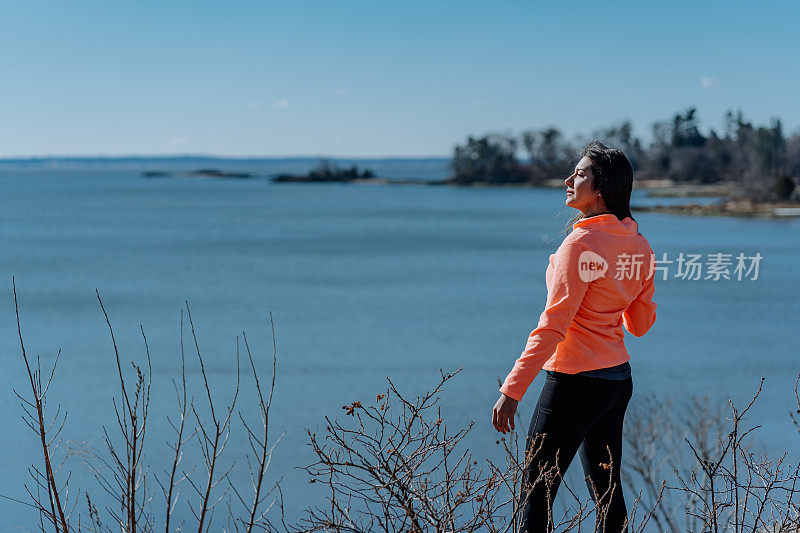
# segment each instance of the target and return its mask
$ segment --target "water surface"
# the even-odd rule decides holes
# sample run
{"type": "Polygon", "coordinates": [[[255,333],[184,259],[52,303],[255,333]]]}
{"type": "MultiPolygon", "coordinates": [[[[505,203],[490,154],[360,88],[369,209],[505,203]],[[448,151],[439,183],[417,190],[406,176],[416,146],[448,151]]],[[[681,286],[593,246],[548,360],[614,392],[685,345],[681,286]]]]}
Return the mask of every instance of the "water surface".
{"type": "MultiPolygon", "coordinates": [[[[272,346],[266,312],[273,310],[278,342],[278,375],[271,421],[274,436],[287,432],[273,459],[271,480],[282,477],[289,519],[296,518],[302,508],[325,497],[295,466],[312,462],[305,429],[320,430],[323,416],[342,416],[342,404],[371,400],[386,388],[386,376],[411,394],[434,384],[440,370],[462,369],[441,399],[448,422],[454,426],[475,420],[468,444],[476,458],[497,456],[496,433],[489,422],[499,380],[508,372],[537,322],[545,300],[544,274],[549,256],[562,240],[570,209],[564,207],[562,190],[355,185],[272,184],[265,180],[142,179],[136,170],[3,170],[0,174],[0,344],[5,363],[0,379],[2,431],[0,492],[22,497],[27,465],[38,460],[35,436],[24,426],[12,387],[26,394],[26,377],[19,353],[10,278],[15,275],[27,348],[48,365],[61,348],[59,369],[50,391],[51,409],[58,401],[70,411],[65,439],[102,451],[102,424],[112,430],[116,372],[111,343],[94,291],[98,289],[112,320],[124,363],[144,356],[139,324],[147,334],[153,364],[153,398],[148,458],[152,465],[168,465],[171,434],[163,417],[175,411],[171,380],[179,369],[179,313],[189,301],[214,391],[223,405],[233,392],[235,340],[245,330],[263,374],[268,372],[272,346]]],[[[665,398],[699,394],[742,401],[751,395],[763,375],[767,384],[754,415],[769,428],[766,436],[773,452],[797,445],[797,435],[788,418],[797,373],[800,330],[793,325],[800,312],[797,285],[800,221],[642,214],[634,214],[656,253],[742,253],[763,256],[757,281],[660,279],[656,281],[657,323],[644,338],[626,337],[634,374],[635,398],[653,392],[665,398]]],[[[21,506],[0,499],[0,524],[34,523],[21,506]]],[[[541,384],[539,376],[520,405],[521,429],[525,430],[541,384]]],[[[190,387],[202,401],[197,361],[188,351],[190,387]]],[[[233,436],[227,456],[241,458],[245,442],[233,436]]],[[[84,483],[89,473],[76,461],[74,484],[84,483]]],[[[252,397],[246,383],[240,401],[247,414],[252,397]]],[[[633,203],[648,203],[643,191],[635,191],[633,203]]],[[[232,474],[246,484],[246,469],[232,474]]],[[[242,437],[240,422],[236,419],[232,430],[242,437]]]]}

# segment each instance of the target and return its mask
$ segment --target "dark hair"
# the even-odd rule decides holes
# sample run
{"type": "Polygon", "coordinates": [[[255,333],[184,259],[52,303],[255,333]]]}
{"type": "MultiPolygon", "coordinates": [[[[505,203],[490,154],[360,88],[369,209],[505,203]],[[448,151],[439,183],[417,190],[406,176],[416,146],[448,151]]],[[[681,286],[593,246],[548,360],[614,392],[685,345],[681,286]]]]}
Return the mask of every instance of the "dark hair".
{"type": "MultiPolygon", "coordinates": [[[[599,141],[593,140],[583,150],[581,156],[588,157],[591,161],[590,167],[593,177],[593,189],[601,194],[603,200],[610,213],[614,214],[621,221],[627,217],[633,218],[630,209],[630,199],[633,186],[633,170],[631,164],[622,151],[607,147],[599,141]]],[[[575,222],[583,218],[583,214],[579,213],[570,223],[570,227],[575,222]]]]}

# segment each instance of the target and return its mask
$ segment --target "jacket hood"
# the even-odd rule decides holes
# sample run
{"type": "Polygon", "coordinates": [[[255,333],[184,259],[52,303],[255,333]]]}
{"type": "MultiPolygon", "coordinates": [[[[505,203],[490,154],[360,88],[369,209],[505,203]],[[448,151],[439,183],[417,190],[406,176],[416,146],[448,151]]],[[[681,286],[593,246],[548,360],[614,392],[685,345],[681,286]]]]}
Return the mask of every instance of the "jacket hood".
{"type": "Polygon", "coordinates": [[[619,220],[616,215],[609,213],[604,214],[596,215],[584,218],[573,224],[573,229],[582,228],[589,230],[596,229],[608,233],[618,235],[638,235],[638,223],[630,217],[626,217],[622,220],[619,220]]]}

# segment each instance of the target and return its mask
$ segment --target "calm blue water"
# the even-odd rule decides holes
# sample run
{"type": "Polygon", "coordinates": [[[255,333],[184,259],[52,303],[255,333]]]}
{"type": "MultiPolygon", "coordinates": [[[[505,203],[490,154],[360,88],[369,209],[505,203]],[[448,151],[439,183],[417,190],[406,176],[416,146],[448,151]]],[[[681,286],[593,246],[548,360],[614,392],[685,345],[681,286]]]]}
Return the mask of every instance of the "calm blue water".
{"type": "MultiPolygon", "coordinates": [[[[27,464],[39,460],[36,437],[23,425],[13,387],[26,394],[26,377],[18,349],[11,285],[13,274],[22,304],[23,332],[29,352],[49,364],[60,347],[61,360],[50,394],[51,410],[59,402],[70,411],[65,440],[102,451],[102,424],[112,430],[116,372],[110,340],[94,292],[99,289],[112,321],[124,361],[144,358],[140,323],[148,336],[153,366],[153,398],[148,457],[154,472],[171,461],[165,441],[173,438],[163,418],[175,411],[171,380],[178,369],[178,316],[185,300],[189,300],[215,392],[223,405],[233,392],[235,339],[244,329],[266,376],[272,351],[266,312],[274,313],[278,346],[278,376],[272,412],[272,436],[287,432],[276,451],[271,471],[272,481],[282,476],[289,520],[298,516],[302,508],[325,497],[294,466],[312,462],[305,429],[321,430],[323,416],[340,416],[342,404],[370,400],[385,389],[386,375],[408,393],[420,392],[436,381],[439,369],[463,369],[443,395],[444,412],[453,428],[474,419],[468,445],[477,458],[496,455],[496,434],[489,420],[497,396],[497,379],[505,376],[537,322],[545,300],[544,274],[548,258],[561,241],[570,209],[563,207],[563,190],[471,189],[413,186],[271,184],[265,180],[231,181],[180,179],[145,180],[135,170],[1,171],[0,176],[0,347],[5,367],[1,374],[0,493],[23,498],[27,464]]],[[[758,281],[657,280],[658,322],[644,338],[627,337],[637,396],[654,392],[668,399],[698,393],[744,401],[766,376],[766,388],[755,410],[772,451],[797,445],[797,436],[788,416],[800,360],[798,273],[800,220],[709,218],[639,213],[636,218],[656,253],[762,253],[758,281]]],[[[22,506],[0,499],[1,530],[13,523],[35,524],[22,506]]],[[[103,497],[78,459],[73,460],[73,491],[85,486],[99,500],[103,497]]],[[[541,376],[533,384],[520,408],[525,430],[541,384],[541,376]]],[[[245,445],[237,419],[227,456],[241,458],[245,445]]],[[[189,352],[189,383],[201,401],[196,361],[189,352]]],[[[642,191],[634,192],[634,203],[647,203],[642,191]]],[[[246,470],[237,468],[233,475],[246,481],[246,470]]],[[[151,488],[157,501],[161,494],[154,482],[151,488]]]]}

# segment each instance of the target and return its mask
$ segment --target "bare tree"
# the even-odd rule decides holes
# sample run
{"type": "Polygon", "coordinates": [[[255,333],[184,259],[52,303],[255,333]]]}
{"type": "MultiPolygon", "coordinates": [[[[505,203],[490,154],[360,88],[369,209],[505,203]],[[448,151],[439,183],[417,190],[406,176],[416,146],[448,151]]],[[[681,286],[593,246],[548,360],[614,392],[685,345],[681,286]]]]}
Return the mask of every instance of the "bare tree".
{"type": "MultiPolygon", "coordinates": [[[[798,493],[800,478],[800,463],[792,464],[787,452],[775,459],[756,449],[762,447],[754,438],[761,425],[747,422],[749,414],[763,388],[763,378],[752,399],[741,410],[732,400],[728,401],[728,417],[707,398],[690,398],[682,416],[672,416],[672,406],[661,404],[654,397],[641,403],[641,410],[635,410],[627,423],[626,442],[630,451],[626,464],[630,486],[635,486],[637,480],[650,493],[654,487],[667,482],[668,493],[654,513],[654,520],[662,531],[742,532],[747,531],[790,532],[800,528],[800,511],[798,493]],[[677,447],[677,435],[682,435],[683,446],[677,447]],[[671,466],[671,472],[666,472],[665,465],[671,466]]],[[[800,401],[795,384],[795,399],[800,413],[800,401]]]]}
{"type": "Polygon", "coordinates": [[[187,401],[186,371],[183,329],[184,323],[183,309],[181,310],[180,319],[180,338],[179,342],[181,359],[180,386],[173,379],[173,386],[175,390],[178,409],[178,417],[175,423],[167,416],[167,421],[174,431],[176,435],[174,444],[169,444],[174,453],[170,470],[163,469],[163,473],[167,480],[163,482],[156,476],[157,481],[162,490],[166,505],[165,514],[165,532],[169,533],[171,521],[180,494],[179,485],[188,476],[179,471],[183,455],[184,445],[196,435],[196,430],[185,437],[186,423],[193,404],[193,398],[187,401]]]}
{"type": "Polygon", "coordinates": [[[20,344],[21,355],[25,365],[31,389],[31,396],[29,400],[14,389],[13,392],[22,403],[24,423],[38,436],[41,445],[42,459],[40,466],[30,465],[29,473],[33,481],[33,486],[25,485],[25,489],[32,503],[9,498],[32,507],[38,511],[40,531],[44,531],[51,526],[56,533],[66,533],[71,531],[70,520],[71,509],[67,508],[69,496],[69,474],[59,483],[57,479],[67,459],[67,454],[58,463],[54,459],[60,444],[60,435],[66,423],[67,414],[58,404],[55,415],[50,419],[47,413],[47,394],[54,377],[60,354],[60,349],[44,383],[41,362],[38,354],[34,365],[29,360],[22,335],[19,306],[14,278],[12,282],[18,336],[20,344]],[[42,496],[42,492],[46,493],[46,499],[42,496]]]}
{"type": "MultiPolygon", "coordinates": [[[[34,431],[42,445],[42,466],[32,465],[29,471],[35,484],[25,486],[30,502],[7,496],[2,496],[32,508],[39,514],[39,530],[66,533],[77,531],[107,532],[122,531],[129,533],[154,531],[155,521],[147,480],[149,467],[144,454],[150,409],[151,366],[150,351],[144,329],[140,326],[147,364],[144,368],[131,360],[131,377],[123,363],[110,319],[98,291],[97,298],[108,328],[115,357],[119,397],[112,398],[119,436],[115,438],[103,425],[105,453],[96,452],[88,447],[69,450],[59,462],[54,458],[58,453],[61,431],[65,428],[66,415],[59,406],[52,418],[46,409],[48,389],[54,377],[60,350],[49,373],[43,374],[39,357],[32,365],[23,340],[16,289],[13,284],[20,347],[30,382],[32,395],[29,399],[14,391],[22,402],[24,422],[34,431]],[[69,520],[80,498],[69,498],[69,473],[61,472],[70,456],[85,458],[99,486],[108,496],[109,503],[100,507],[85,490],[86,515],[77,515],[77,525],[69,520]]],[[[188,483],[195,495],[180,502],[194,515],[199,533],[221,525],[229,530],[269,529],[267,514],[277,500],[278,483],[267,486],[267,475],[273,450],[280,440],[269,443],[269,416],[275,383],[277,352],[273,318],[269,313],[272,329],[273,351],[271,381],[262,385],[254,356],[244,333],[243,337],[251,368],[260,422],[251,421],[239,412],[252,451],[243,458],[250,467],[253,495],[245,502],[246,491],[229,476],[237,461],[222,466],[222,456],[231,435],[233,418],[240,390],[239,355],[239,338],[236,339],[236,380],[231,402],[222,409],[212,392],[188,303],[186,308],[208,408],[201,414],[189,393],[183,337],[183,311],[180,323],[180,384],[173,380],[179,413],[175,420],[167,419],[175,433],[175,441],[169,445],[172,452],[171,464],[156,478],[164,498],[164,527],[166,532],[185,529],[185,522],[173,528],[172,519],[179,502],[182,483],[188,483]],[[205,473],[202,479],[194,480],[195,468],[183,469],[182,462],[185,447],[196,438],[205,473]],[[215,507],[223,500],[228,506],[227,520],[214,520],[215,507]],[[233,509],[230,488],[242,505],[241,509],[233,509]]]]}
{"type": "MultiPolygon", "coordinates": [[[[255,457],[255,461],[251,461],[248,455],[247,460],[253,494],[250,501],[246,502],[244,497],[237,488],[235,483],[231,483],[231,488],[246,511],[246,518],[241,518],[233,521],[233,526],[238,532],[240,526],[249,533],[256,527],[268,530],[267,514],[277,501],[278,497],[273,497],[272,501],[265,506],[265,502],[279,487],[280,480],[273,485],[268,491],[264,491],[264,483],[274,449],[284,436],[285,432],[270,447],[269,442],[269,413],[272,401],[275,384],[277,353],[277,349],[273,316],[271,312],[269,314],[273,343],[272,374],[266,399],[246,334],[242,333],[258,397],[258,409],[261,425],[255,426],[246,420],[240,411],[239,416],[246,431],[251,451],[255,457]]],[[[232,510],[228,515],[233,515],[232,510]]]]}
{"type": "MultiPolygon", "coordinates": [[[[325,417],[325,433],[322,437],[308,429],[309,439],[317,460],[304,468],[313,483],[324,484],[329,495],[326,504],[311,506],[297,525],[284,527],[291,531],[367,532],[371,531],[502,532],[515,531],[519,528],[521,513],[533,488],[542,485],[552,504],[555,482],[562,477],[556,465],[538,459],[543,436],[536,436],[522,447],[516,432],[508,442],[505,437],[496,441],[503,446],[503,462],[476,461],[468,449],[463,449],[463,442],[473,423],[454,431],[448,429],[438,404],[443,387],[456,373],[443,373],[434,387],[412,399],[405,397],[389,378],[387,392],[377,395],[375,403],[367,405],[357,401],[343,407],[345,422],[325,417]],[[537,468],[529,470],[532,461],[539,461],[537,468]],[[536,476],[526,477],[526,471],[536,472],[536,476]]],[[[563,481],[560,487],[571,503],[560,515],[550,517],[554,528],[563,531],[577,531],[588,516],[595,515],[597,531],[604,527],[607,504],[597,504],[609,499],[593,490],[591,499],[581,497],[563,481]]],[[[650,510],[637,525],[640,532],[651,516],[650,510]]],[[[638,498],[628,523],[635,524],[638,498]]]]}
{"type": "Polygon", "coordinates": [[[190,309],[187,301],[186,308],[196,352],[200,366],[205,391],[208,402],[209,420],[203,420],[192,403],[190,407],[196,421],[199,445],[204,461],[207,475],[204,483],[198,484],[193,481],[190,475],[184,472],[184,476],[200,498],[200,503],[193,505],[189,502],[190,511],[198,521],[198,533],[209,530],[213,519],[214,508],[227,495],[227,490],[223,490],[217,498],[214,494],[216,487],[227,478],[235,464],[234,460],[228,469],[221,473],[217,470],[219,466],[218,461],[227,445],[231,429],[231,421],[240,389],[239,344],[239,338],[236,339],[236,379],[235,390],[231,402],[222,412],[218,414],[201,353],[198,342],[190,309]]]}
{"type": "MultiPolygon", "coordinates": [[[[98,291],[95,292],[106,322],[114,352],[120,391],[120,399],[112,398],[117,423],[123,443],[117,446],[104,425],[103,430],[104,440],[108,454],[108,460],[97,453],[93,456],[103,468],[93,468],[98,482],[116,505],[112,507],[107,506],[106,510],[120,530],[130,533],[153,530],[152,516],[149,510],[150,497],[148,493],[146,481],[147,468],[143,461],[143,456],[149,410],[152,369],[147,338],[141,325],[140,329],[144,344],[147,363],[146,372],[132,360],[130,364],[135,374],[132,385],[132,391],[128,388],[111,322],[98,291]]],[[[91,516],[96,513],[90,498],[86,496],[91,516]]],[[[99,515],[94,525],[100,526],[99,515]]]]}

